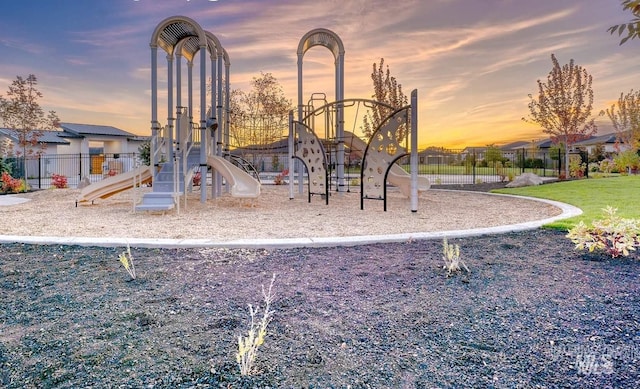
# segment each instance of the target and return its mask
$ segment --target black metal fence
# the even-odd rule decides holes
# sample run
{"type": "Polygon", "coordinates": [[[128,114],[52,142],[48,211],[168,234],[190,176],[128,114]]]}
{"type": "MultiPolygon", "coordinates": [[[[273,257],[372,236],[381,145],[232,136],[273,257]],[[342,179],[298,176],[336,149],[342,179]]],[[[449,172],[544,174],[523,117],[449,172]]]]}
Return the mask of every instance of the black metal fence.
{"type": "MultiPolygon", "coordinates": [[[[428,178],[432,185],[469,184],[508,181],[525,172],[530,172],[543,177],[557,177],[561,175],[563,170],[564,156],[563,152],[534,151],[524,148],[506,152],[496,155],[488,156],[485,149],[472,149],[468,148],[463,150],[443,149],[426,150],[419,153],[418,161],[419,165],[418,174],[428,178]]],[[[584,153],[575,153],[576,157],[580,158],[580,164],[584,163],[584,174],[587,174],[586,163],[588,156],[584,153]]],[[[399,163],[409,170],[409,157],[405,157],[399,163]]]]}
{"type": "Polygon", "coordinates": [[[87,179],[91,182],[97,182],[105,177],[129,171],[141,164],[138,153],[122,153],[118,154],[71,154],[43,155],[35,157],[27,157],[25,162],[25,157],[17,157],[0,159],[0,168],[9,172],[15,178],[26,178],[30,187],[36,189],[46,189],[52,186],[52,176],[56,174],[66,176],[69,187],[76,188],[82,179],[87,179]]]}
{"type": "MultiPolygon", "coordinates": [[[[473,184],[508,181],[525,172],[531,172],[543,177],[557,177],[562,175],[564,159],[564,154],[519,149],[509,152],[503,152],[499,161],[488,158],[484,149],[473,149],[455,150],[438,148],[419,152],[419,175],[428,178],[432,185],[473,184]]],[[[31,188],[44,189],[52,187],[52,175],[57,174],[67,177],[69,187],[75,188],[83,179],[88,178],[90,182],[96,182],[108,176],[129,171],[141,164],[139,153],[126,154],[76,154],[44,155],[26,159],[26,175],[23,158],[0,158],[0,170],[7,170],[14,177],[26,177],[31,188]]],[[[350,186],[359,187],[360,160],[347,158],[346,171],[350,186]]],[[[578,165],[586,167],[588,156],[585,152],[572,154],[570,158],[578,158],[578,165]]],[[[404,157],[398,163],[409,172],[409,157],[404,157]]],[[[581,174],[588,175],[588,169],[584,168],[581,174]]],[[[282,162],[286,162],[287,158],[283,156],[282,162]]],[[[285,163],[285,169],[290,167],[285,163]]]]}

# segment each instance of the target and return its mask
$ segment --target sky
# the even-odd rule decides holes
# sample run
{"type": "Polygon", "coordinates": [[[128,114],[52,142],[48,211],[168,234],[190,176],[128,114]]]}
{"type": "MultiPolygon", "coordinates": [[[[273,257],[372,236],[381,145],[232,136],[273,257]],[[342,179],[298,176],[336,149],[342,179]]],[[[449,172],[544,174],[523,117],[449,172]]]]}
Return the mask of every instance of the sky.
{"type": "MultiPolygon", "coordinates": [[[[619,46],[620,37],[609,35],[607,27],[633,19],[616,0],[319,0],[25,0],[0,3],[0,92],[3,96],[16,76],[37,75],[43,109],[56,111],[62,122],[109,125],[140,135],[150,135],[151,106],[150,89],[151,50],[148,46],[154,29],[165,17],[185,15],[216,36],[229,55],[231,88],[249,91],[251,79],[270,72],[280,83],[286,96],[297,105],[297,47],[304,34],[316,28],[326,28],[338,34],[345,47],[345,98],[371,98],[373,91],[371,76],[373,64],[383,59],[407,95],[415,88],[418,92],[419,147],[438,146],[457,148],[547,138],[540,127],[521,120],[528,115],[529,94],[537,94],[537,80],[545,80],[552,67],[551,53],[564,65],[572,59],[593,77],[594,116],[615,102],[620,95],[636,88],[640,73],[640,39],[619,46]]],[[[325,47],[315,46],[303,56],[305,100],[313,93],[326,93],[329,101],[335,100],[333,55],[325,47]]],[[[612,132],[606,117],[599,117],[600,133],[612,132]]]]}

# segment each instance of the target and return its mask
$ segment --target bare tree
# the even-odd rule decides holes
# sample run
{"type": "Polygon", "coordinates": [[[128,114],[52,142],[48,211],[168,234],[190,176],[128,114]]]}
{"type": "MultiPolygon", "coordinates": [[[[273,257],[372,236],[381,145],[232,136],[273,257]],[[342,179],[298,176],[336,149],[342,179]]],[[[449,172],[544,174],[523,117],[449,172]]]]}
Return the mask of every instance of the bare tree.
{"type": "Polygon", "coordinates": [[[288,132],[288,115],[292,107],[292,101],[286,98],[281,86],[271,73],[261,73],[260,77],[254,77],[251,83],[253,89],[249,92],[244,92],[240,90],[233,90],[230,95],[230,135],[238,147],[253,147],[257,153],[267,145],[271,144],[282,138],[288,132]]]}
{"type": "MultiPolygon", "coordinates": [[[[403,93],[401,84],[397,82],[396,78],[391,75],[389,65],[384,70],[384,58],[381,58],[379,66],[373,62],[373,71],[371,75],[375,93],[371,96],[374,100],[386,103],[396,108],[400,108],[408,104],[408,98],[403,93]]],[[[391,114],[391,110],[384,106],[376,105],[366,113],[363,118],[362,131],[366,136],[371,137],[376,128],[381,124],[382,120],[391,114]]],[[[400,134],[401,138],[405,134],[400,134]]]]}
{"type": "Polygon", "coordinates": [[[623,0],[622,2],[623,10],[629,10],[634,17],[630,22],[612,26],[607,29],[613,36],[617,31],[618,36],[622,36],[626,29],[626,35],[621,40],[619,44],[621,45],[630,39],[640,38],[640,0],[623,0]]]}
{"type": "Polygon", "coordinates": [[[572,58],[568,64],[560,66],[555,56],[551,55],[553,67],[548,76],[546,83],[538,80],[538,97],[534,98],[530,93],[530,101],[528,105],[530,112],[529,118],[521,118],[525,121],[537,124],[543,128],[543,132],[550,135],[553,143],[563,143],[565,154],[565,176],[569,178],[569,150],[573,144],[594,134],[598,130],[591,115],[593,101],[592,78],[582,66],[575,65],[572,58]]]}
{"type": "Polygon", "coordinates": [[[618,141],[625,144],[635,152],[640,148],[640,91],[631,91],[626,94],[621,93],[617,102],[611,105],[612,106],[599,114],[606,114],[611,121],[616,132],[618,141]]]}
{"type": "Polygon", "coordinates": [[[39,155],[44,152],[45,145],[39,142],[44,130],[51,130],[59,126],[59,119],[55,111],[50,111],[46,115],[37,100],[42,97],[42,93],[36,89],[37,79],[35,75],[31,74],[25,79],[18,75],[9,87],[6,99],[0,96],[0,116],[3,126],[15,132],[17,136],[20,149],[17,154],[23,157],[23,175],[26,180],[26,161],[27,157],[39,155]]]}

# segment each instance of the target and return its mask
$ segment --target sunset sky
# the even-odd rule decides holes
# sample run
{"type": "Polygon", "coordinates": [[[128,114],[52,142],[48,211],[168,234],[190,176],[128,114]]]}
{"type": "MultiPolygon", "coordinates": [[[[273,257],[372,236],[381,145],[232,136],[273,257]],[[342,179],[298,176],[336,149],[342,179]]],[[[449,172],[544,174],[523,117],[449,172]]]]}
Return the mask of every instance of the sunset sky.
{"type": "MultiPolygon", "coordinates": [[[[150,135],[150,40],[153,30],[161,20],[174,15],[188,16],[217,36],[228,53],[231,61],[231,88],[249,91],[249,82],[261,72],[272,73],[281,84],[287,97],[297,104],[297,46],[303,35],[314,28],[327,28],[339,35],[345,46],[345,98],[370,98],[372,93],[371,66],[383,57],[407,95],[411,89],[418,89],[420,146],[464,147],[545,138],[540,128],[522,121],[522,117],[528,115],[528,94],[537,92],[536,80],[545,79],[552,66],[550,57],[553,52],[562,65],[573,59],[593,76],[594,116],[612,104],[620,94],[640,87],[640,41],[630,41],[619,47],[619,38],[606,32],[609,26],[629,21],[633,15],[623,11],[618,0],[345,0],[91,0],[27,0],[23,1],[3,1],[0,7],[0,94],[5,95],[9,84],[19,75],[35,74],[39,81],[38,89],[45,95],[39,102],[45,110],[55,110],[64,122],[111,125],[140,135],[150,135]]],[[[332,54],[323,47],[313,47],[305,56],[305,99],[312,92],[324,92],[333,100],[334,67],[332,54]]],[[[599,119],[604,124],[602,133],[611,131],[605,119],[599,119]]]]}

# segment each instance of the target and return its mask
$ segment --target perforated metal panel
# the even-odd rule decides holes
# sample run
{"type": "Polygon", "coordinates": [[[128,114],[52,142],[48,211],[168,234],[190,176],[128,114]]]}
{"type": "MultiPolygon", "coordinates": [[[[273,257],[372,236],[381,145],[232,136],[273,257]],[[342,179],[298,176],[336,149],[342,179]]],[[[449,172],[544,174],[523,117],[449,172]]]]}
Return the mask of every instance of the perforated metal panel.
{"type": "Polygon", "coordinates": [[[304,162],[308,171],[309,181],[309,192],[315,194],[327,194],[326,181],[326,155],[324,147],[318,138],[310,128],[299,122],[295,122],[297,138],[297,143],[295,149],[295,156],[304,162]]]}
{"type": "Polygon", "coordinates": [[[409,114],[409,108],[407,107],[395,113],[387,119],[385,123],[375,132],[368,145],[363,162],[363,198],[372,199],[384,199],[384,180],[387,170],[396,159],[401,156],[407,154],[407,151],[402,143],[405,141],[404,134],[407,132],[400,130],[402,126],[406,131],[409,114]]]}

